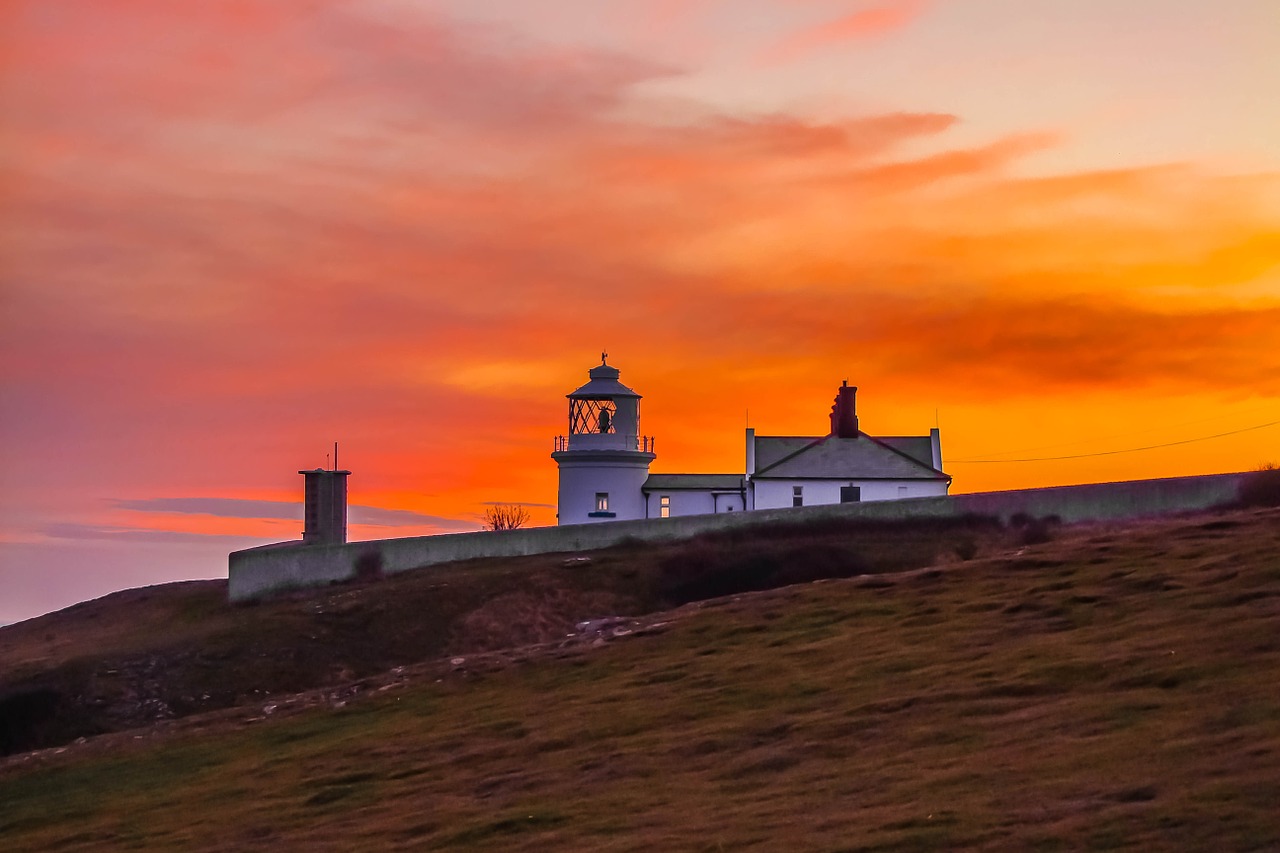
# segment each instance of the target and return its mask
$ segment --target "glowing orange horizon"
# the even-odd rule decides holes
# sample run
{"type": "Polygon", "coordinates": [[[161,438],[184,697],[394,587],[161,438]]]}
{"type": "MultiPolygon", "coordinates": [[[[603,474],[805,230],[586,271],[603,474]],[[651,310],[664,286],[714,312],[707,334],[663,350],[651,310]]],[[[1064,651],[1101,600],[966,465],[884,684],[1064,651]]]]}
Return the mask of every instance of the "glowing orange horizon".
{"type": "MultiPolygon", "coordinates": [[[[354,504],[409,513],[352,529],[357,536],[465,529],[491,501],[533,504],[534,523],[554,523],[553,436],[564,430],[565,400],[604,346],[643,399],[643,431],[657,437],[656,472],[741,472],[746,420],[765,434],[820,434],[835,385],[858,384],[862,427],[871,434],[922,434],[938,421],[954,492],[1247,469],[1280,460],[1276,428],[1236,432],[1280,417],[1280,164],[1248,134],[1261,118],[1185,85],[1171,102],[1199,105],[1221,148],[1168,156],[1179,122],[1126,70],[1134,52],[1088,15],[1054,20],[1089,29],[1105,70],[1080,67],[1058,113],[1048,109],[1072,57],[1070,38],[1001,39],[1001,54],[1029,83],[987,92],[989,68],[963,51],[993,49],[976,6],[889,0],[858,10],[760,0],[758,29],[736,26],[723,3],[610,7],[639,23],[602,39],[571,0],[510,8],[519,25],[477,20],[463,2],[425,8],[293,0],[272,4],[44,0],[7,6],[0,44],[5,152],[3,359],[7,508],[0,541],[28,545],[137,541],[273,539],[297,525],[253,514],[253,501],[300,501],[298,469],[320,465],[333,439],[341,440],[354,504]],[[1148,149],[1132,132],[1103,140],[1130,157],[1100,157],[1097,127],[1132,128],[1150,122],[1148,149]],[[195,499],[251,502],[210,505],[223,515],[153,509],[195,499]],[[1121,454],[1091,455],[1230,432],[1228,437],[1121,454]],[[930,63],[906,62],[907,52],[959,51],[930,63]],[[893,84],[857,76],[870,63],[893,84]]],[[[1255,55],[1248,13],[1232,9],[1240,45],[1197,43],[1247,95],[1277,88],[1229,63],[1255,55]]],[[[1165,22],[1194,41],[1195,10],[1177,5],[1165,22]]],[[[1171,55],[1163,71],[1203,85],[1199,70],[1171,55]]],[[[999,21],[1015,35],[1035,20],[999,21]]]]}

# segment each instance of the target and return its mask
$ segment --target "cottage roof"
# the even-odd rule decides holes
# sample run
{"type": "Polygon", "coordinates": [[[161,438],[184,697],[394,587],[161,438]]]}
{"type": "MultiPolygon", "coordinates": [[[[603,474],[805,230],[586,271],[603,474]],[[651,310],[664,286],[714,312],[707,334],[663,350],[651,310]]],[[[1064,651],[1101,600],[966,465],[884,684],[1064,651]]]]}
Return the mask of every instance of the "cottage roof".
{"type": "Polygon", "coordinates": [[[669,491],[688,490],[711,491],[742,491],[744,478],[741,474],[650,474],[642,488],[643,491],[669,491]]]}
{"type": "Polygon", "coordinates": [[[878,436],[875,440],[911,457],[916,460],[932,468],[933,460],[933,448],[930,436],[878,436]]]}
{"type": "MultiPolygon", "coordinates": [[[[947,475],[906,451],[860,432],[856,437],[842,438],[832,435],[818,438],[785,436],[756,436],[755,441],[756,478],[773,479],[948,479],[947,475]]],[[[930,439],[924,436],[923,441],[928,445],[930,439]]],[[[926,458],[931,459],[931,448],[926,458]]]]}

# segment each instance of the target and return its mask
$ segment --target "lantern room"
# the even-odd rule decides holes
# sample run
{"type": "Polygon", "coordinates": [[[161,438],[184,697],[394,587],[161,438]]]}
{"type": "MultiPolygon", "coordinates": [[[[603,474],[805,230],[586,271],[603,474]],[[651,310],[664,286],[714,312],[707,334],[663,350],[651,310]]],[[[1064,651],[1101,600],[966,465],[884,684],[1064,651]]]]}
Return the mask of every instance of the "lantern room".
{"type": "Polygon", "coordinates": [[[601,353],[601,364],[588,371],[589,381],[568,395],[568,434],[557,438],[556,451],[598,449],[652,452],[652,439],[640,435],[639,410],[641,395],[619,382],[620,370],[607,364],[607,353],[601,353]]]}

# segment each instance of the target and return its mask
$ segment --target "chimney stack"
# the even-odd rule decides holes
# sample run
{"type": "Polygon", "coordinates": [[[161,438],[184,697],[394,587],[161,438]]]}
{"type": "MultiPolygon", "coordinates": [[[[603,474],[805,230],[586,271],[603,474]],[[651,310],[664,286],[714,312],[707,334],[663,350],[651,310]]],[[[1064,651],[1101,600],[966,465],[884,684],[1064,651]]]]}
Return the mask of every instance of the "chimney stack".
{"type": "Polygon", "coordinates": [[[328,545],[345,544],[347,535],[347,477],[351,472],[347,470],[316,469],[299,471],[304,477],[304,525],[303,544],[328,545]]]}
{"type": "Polygon", "coordinates": [[[832,434],[840,438],[856,438],[859,433],[859,425],[856,410],[856,386],[849,387],[846,379],[839,389],[832,412],[832,434]]]}

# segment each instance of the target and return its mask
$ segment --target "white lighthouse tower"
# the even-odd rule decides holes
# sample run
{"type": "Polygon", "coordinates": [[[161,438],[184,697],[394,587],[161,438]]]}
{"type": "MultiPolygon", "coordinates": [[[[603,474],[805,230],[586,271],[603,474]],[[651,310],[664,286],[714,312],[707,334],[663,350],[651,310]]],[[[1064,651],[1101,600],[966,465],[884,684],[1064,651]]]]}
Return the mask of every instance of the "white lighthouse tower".
{"type": "Polygon", "coordinates": [[[620,370],[607,364],[607,354],[602,353],[600,365],[589,370],[590,381],[568,395],[568,435],[557,436],[552,457],[559,465],[558,521],[560,525],[644,518],[646,509],[642,488],[648,476],[648,468],[655,457],[652,438],[640,435],[639,406],[641,396],[619,382],[620,370]]]}

